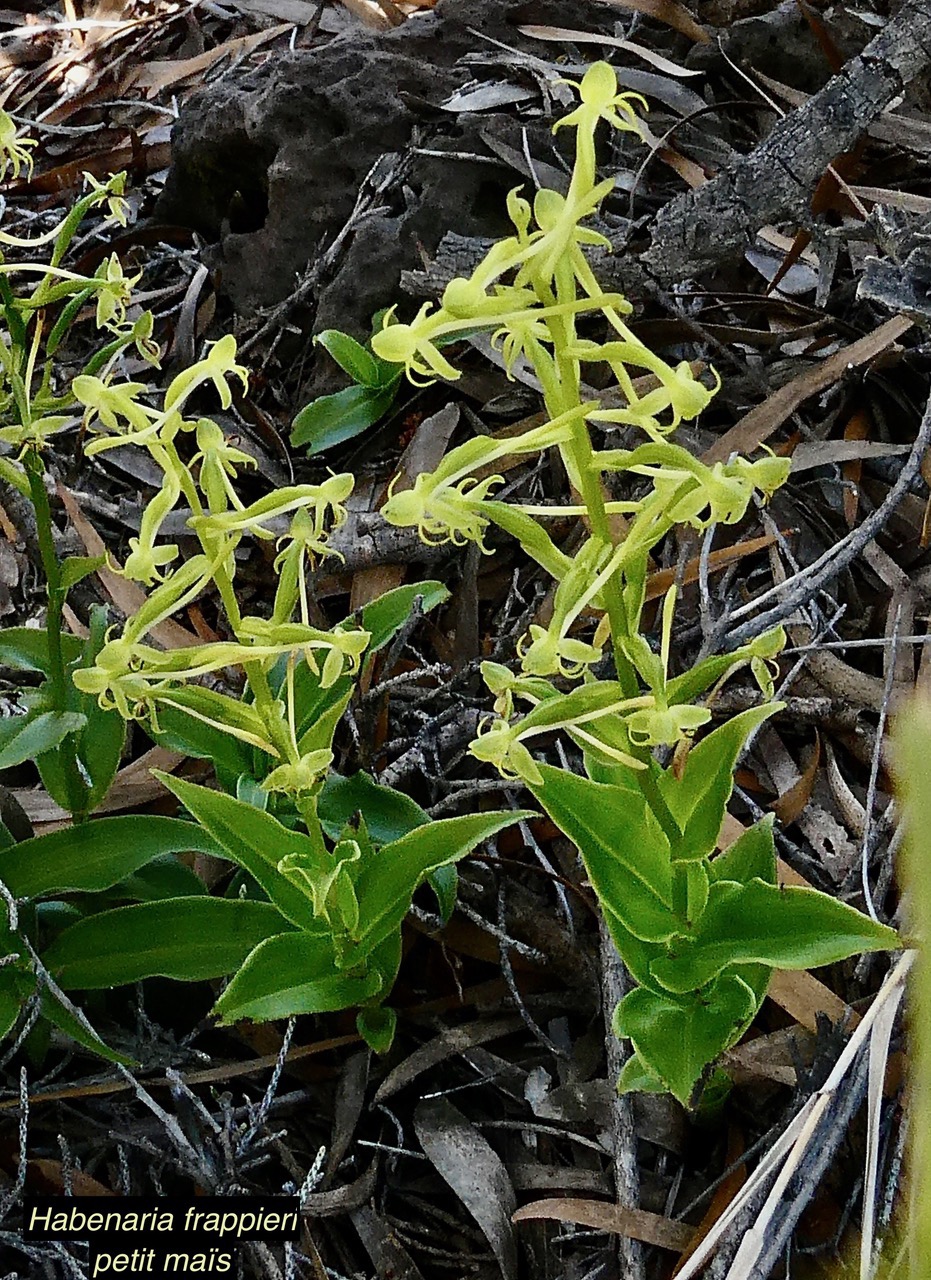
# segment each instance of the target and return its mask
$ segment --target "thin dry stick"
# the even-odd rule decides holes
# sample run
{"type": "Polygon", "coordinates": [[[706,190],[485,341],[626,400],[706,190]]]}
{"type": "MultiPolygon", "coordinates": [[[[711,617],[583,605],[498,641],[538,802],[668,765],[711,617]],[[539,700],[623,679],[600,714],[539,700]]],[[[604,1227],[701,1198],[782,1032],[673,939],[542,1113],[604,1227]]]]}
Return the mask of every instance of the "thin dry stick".
{"type": "Polygon", "coordinates": [[[867,1124],[867,1155],[864,1174],[863,1203],[860,1249],[860,1280],[869,1280],[873,1273],[877,1187],[879,1167],[879,1150],[883,1096],[891,1039],[896,1016],[905,988],[900,986],[892,998],[888,1001],[877,1019],[869,1050],[869,1082],[867,1124]]]}
{"type": "Polygon", "coordinates": [[[888,976],[870,1008],[856,1028],[826,1082],[805,1104],[757,1167],[705,1239],[678,1275],[677,1280],[692,1280],[710,1256],[727,1229],[776,1168],[783,1166],[756,1225],[746,1236],[727,1276],[727,1280],[748,1276],[763,1246],[765,1226],[775,1209],[846,1074],[850,1070],[889,1001],[898,1002],[917,953],[910,951],[904,953],[888,976]]]}
{"type": "Polygon", "coordinates": [[[800,572],[739,609],[731,616],[736,619],[752,613],[764,602],[781,597],[779,604],[728,633],[727,648],[736,648],[787,619],[812,598],[828,582],[849,565],[883,528],[919,476],[922,460],[931,443],[931,396],[929,398],[914,445],[895,483],[880,506],[849,535],[800,572]]]}

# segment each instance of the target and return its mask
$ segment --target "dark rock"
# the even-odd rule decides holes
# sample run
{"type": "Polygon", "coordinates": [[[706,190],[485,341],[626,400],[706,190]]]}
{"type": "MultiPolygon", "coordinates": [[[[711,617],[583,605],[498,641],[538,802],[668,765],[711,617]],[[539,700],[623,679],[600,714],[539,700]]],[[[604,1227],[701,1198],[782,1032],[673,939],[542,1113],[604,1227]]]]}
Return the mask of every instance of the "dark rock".
{"type": "MultiPolygon", "coordinates": [[[[385,153],[405,154],[413,140],[431,150],[473,152],[489,159],[482,163],[407,154],[403,178],[378,201],[388,208],[364,221],[337,258],[330,277],[317,285],[314,329],[335,326],[365,333],[372,313],[395,297],[401,270],[420,267],[450,226],[466,235],[500,235],[506,228],[503,197],[521,178],[490,152],[480,136],[498,121],[520,155],[520,130],[514,116],[454,115],[438,106],[477,72],[460,61],[468,53],[510,61],[509,70],[490,75],[533,87],[530,73],[484,36],[545,59],[548,48],[519,34],[518,24],[546,22],[610,30],[615,13],[583,0],[442,0],[433,14],[415,17],[387,34],[353,33],[269,63],[239,78],[230,77],[196,95],[185,108],[173,138],[173,165],[155,216],[160,220],[193,227],[210,242],[209,261],[219,272],[222,289],[243,315],[291,296],[300,273],[330,245],[353,211],[360,187],[374,162],[385,153]]],[[[531,121],[540,144],[550,122],[531,121]]]]}

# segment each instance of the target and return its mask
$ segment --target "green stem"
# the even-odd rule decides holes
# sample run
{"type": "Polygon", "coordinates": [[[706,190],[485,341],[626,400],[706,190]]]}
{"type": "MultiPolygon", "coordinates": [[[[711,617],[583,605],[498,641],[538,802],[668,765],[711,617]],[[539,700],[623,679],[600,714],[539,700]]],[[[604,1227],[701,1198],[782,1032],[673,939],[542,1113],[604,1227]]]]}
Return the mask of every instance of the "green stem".
{"type": "Polygon", "coordinates": [[[647,765],[646,769],[637,772],[636,777],[643,796],[669,843],[672,872],[672,906],[675,914],[685,928],[690,918],[689,905],[689,884],[686,864],[681,860],[683,833],[660,788],[653,770],[653,763],[648,751],[633,751],[639,755],[647,765]]]}
{"type": "MultiPolygon", "coordinates": [[[[265,671],[259,661],[244,664],[255,707],[262,719],[270,740],[280,754],[281,758],[294,766],[300,761],[296,746],[277,711],[277,702],[272,691],[265,671]]],[[[296,805],[303,819],[321,867],[325,867],[331,859],[325,844],[322,828],[318,817],[316,797],[305,794],[296,798],[296,805]]]]}
{"type": "MultiPolygon", "coordinates": [[[[588,427],[584,419],[579,418],[573,422],[571,438],[565,449],[578,479],[580,495],[588,511],[592,533],[613,546],[615,542],[598,475],[594,467],[594,454],[588,427]]],[[[547,397],[549,412],[555,417],[581,404],[581,385],[578,364],[568,353],[575,341],[575,317],[571,312],[552,317],[550,328],[553,337],[557,376],[547,397]]],[[[614,662],[619,682],[625,697],[635,697],[640,690],[635,670],[623,650],[621,641],[628,635],[627,616],[616,574],[605,585],[603,591],[612,633],[614,662]]],[[[556,276],[558,302],[575,301],[575,277],[569,262],[556,276]]]]}
{"type": "MultiPolygon", "coordinates": [[[[50,505],[45,483],[45,470],[37,448],[28,448],[23,457],[23,464],[29,483],[30,495],[35,512],[38,544],[47,586],[47,630],[49,659],[49,682],[52,704],[56,711],[63,714],[69,710],[69,686],[62,648],[62,620],[66,591],[62,586],[61,570],[55,546],[50,505]]],[[[74,735],[69,733],[58,747],[70,809],[75,824],[85,820],[89,789],[78,768],[74,735]]]]}

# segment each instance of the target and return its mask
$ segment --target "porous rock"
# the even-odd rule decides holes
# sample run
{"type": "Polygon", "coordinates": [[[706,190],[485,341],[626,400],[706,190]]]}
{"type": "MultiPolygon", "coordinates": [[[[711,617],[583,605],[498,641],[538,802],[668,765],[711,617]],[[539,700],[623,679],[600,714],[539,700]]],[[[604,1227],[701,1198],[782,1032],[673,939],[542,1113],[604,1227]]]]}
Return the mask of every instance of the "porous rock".
{"type": "MultiPolygon", "coordinates": [[[[242,315],[289,297],[301,272],[336,237],[353,210],[361,183],[379,155],[406,152],[414,138],[422,148],[491,155],[478,133],[495,125],[488,112],[460,116],[440,110],[440,104],[478,72],[460,60],[469,53],[515,61],[493,41],[547,58],[550,50],[518,32],[522,24],[552,22],[565,26],[602,26],[599,4],[587,0],[441,0],[433,13],[416,16],[384,35],[355,31],[317,47],[298,51],[199,92],[186,106],[174,132],[172,168],[156,213],[157,219],[194,228],[209,241],[208,261],[219,270],[221,287],[242,315]]],[[[315,330],[333,325],[364,333],[372,314],[395,296],[402,269],[417,268],[450,226],[467,235],[499,235],[505,230],[504,197],[516,178],[506,166],[413,154],[387,211],[363,222],[339,257],[335,275],[318,290],[315,330]]],[[[512,111],[497,118],[520,149],[520,128],[512,111]]],[[[509,66],[507,74],[479,70],[480,76],[520,82],[529,72],[509,66]]]]}

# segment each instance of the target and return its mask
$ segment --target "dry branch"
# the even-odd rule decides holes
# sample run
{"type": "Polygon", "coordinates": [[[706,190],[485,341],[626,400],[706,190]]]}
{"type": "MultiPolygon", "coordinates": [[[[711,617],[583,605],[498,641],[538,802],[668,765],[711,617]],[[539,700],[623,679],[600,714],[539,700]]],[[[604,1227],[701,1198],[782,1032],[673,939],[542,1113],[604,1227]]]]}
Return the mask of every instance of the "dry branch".
{"type": "Polygon", "coordinates": [[[830,163],[850,146],[924,67],[931,53],[931,7],[923,0],[908,0],[865,49],[802,106],[782,119],[764,141],[732,168],[696,191],[684,194],[663,208],[657,216],[652,244],[641,260],[646,269],[662,282],[670,283],[701,274],[742,249],[765,223],[789,217],[805,222],[813,191],[830,163]]]}

